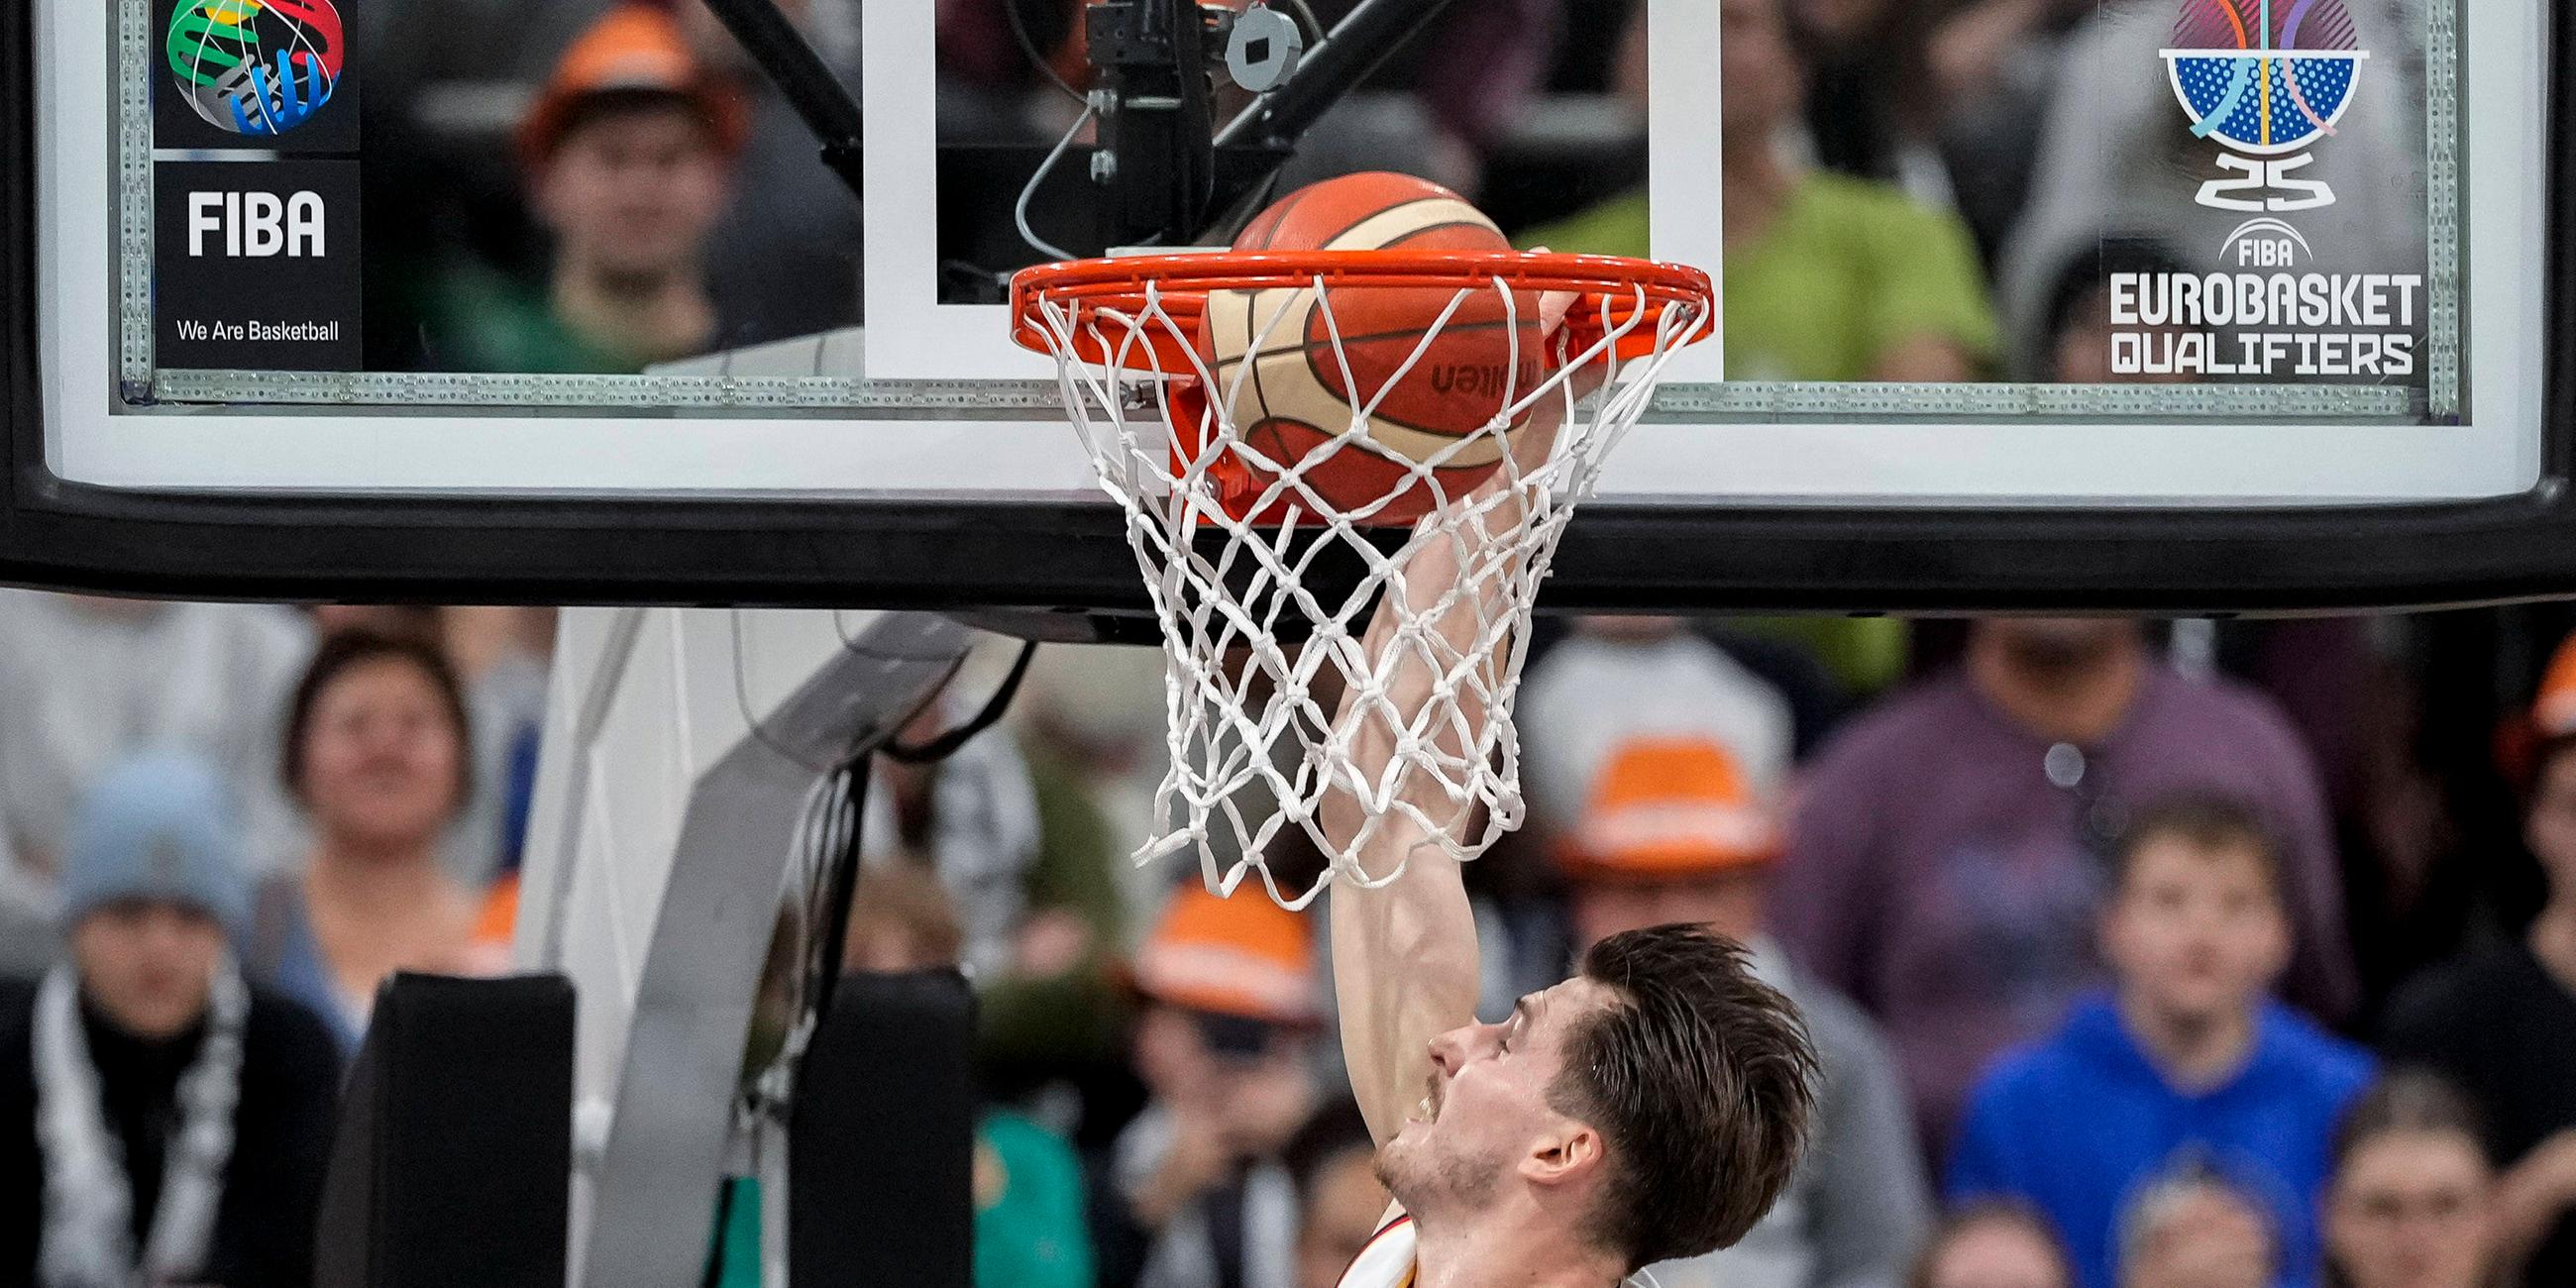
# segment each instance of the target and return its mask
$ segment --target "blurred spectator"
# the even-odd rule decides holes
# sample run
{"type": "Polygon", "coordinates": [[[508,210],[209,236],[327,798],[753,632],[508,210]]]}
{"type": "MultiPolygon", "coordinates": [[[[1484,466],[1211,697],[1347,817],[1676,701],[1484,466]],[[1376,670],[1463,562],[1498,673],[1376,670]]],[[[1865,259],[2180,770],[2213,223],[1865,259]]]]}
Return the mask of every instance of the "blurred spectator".
{"type": "Polygon", "coordinates": [[[533,788],[536,742],[542,726],[555,611],[550,608],[329,604],[310,610],[322,636],[354,632],[410,641],[448,653],[466,694],[473,737],[471,779],[488,787],[474,794],[444,840],[443,860],[459,881],[472,888],[495,886],[485,906],[506,938],[515,907],[516,875],[533,788]]]}
{"type": "MultiPolygon", "coordinates": [[[[2526,841],[2547,874],[2551,899],[2523,937],[2436,968],[2401,991],[2388,1007],[2384,1048],[2392,1061],[2425,1063],[2448,1074],[2483,1110],[2491,1155],[2507,1165],[2500,1216],[2502,1242],[2535,1244],[2525,1271],[2528,1284],[2576,1283],[2576,1120],[2576,1081],[2568,1076],[2576,1055],[2576,735],[2562,733],[2542,743],[2535,753],[2524,819],[2526,841]]],[[[2544,699],[2540,720],[2548,726],[2553,693],[2544,699]]]]}
{"type": "Polygon", "coordinates": [[[2041,378],[2067,384],[2103,384],[2144,381],[2171,383],[2190,380],[2188,375],[2120,375],[2114,371],[2111,283],[2115,274],[2179,273],[2188,271],[2168,250],[2150,240],[2111,240],[2073,254],[2052,287],[2047,317],[2047,354],[2051,366],[2041,378]]]}
{"type": "Polygon", "coordinates": [[[1079,647],[1042,647],[1034,658],[1013,712],[1044,807],[1046,780],[1061,771],[1064,786],[1092,805],[1101,820],[1101,834],[1095,841],[1114,880],[1121,927],[1117,948],[1123,954],[1135,948],[1159,911],[1171,885],[1167,867],[1129,863],[1129,854],[1143,837],[1142,824],[1153,816],[1156,793],[1167,767],[1164,660],[1158,651],[1115,646],[1079,647]]]}
{"type": "MultiPolygon", "coordinates": [[[[1967,234],[1953,217],[1919,206],[1893,187],[1800,168],[1785,158],[1779,137],[1796,119],[1806,79],[1778,0],[1720,0],[1723,100],[1725,368],[1730,381],[1960,381],[1974,378],[1996,353],[1997,333],[1967,234]]],[[[1648,195],[1638,190],[1553,227],[1526,233],[1521,241],[1557,250],[1640,256],[1651,254],[1648,195]]],[[[1621,91],[1633,99],[1644,93],[1644,24],[1641,15],[1628,28],[1621,91]]]]}
{"type": "Polygon", "coordinates": [[[192,751],[225,770],[254,860],[264,870],[294,853],[301,835],[292,807],[261,766],[275,764],[275,714],[312,647],[310,630],[291,610],[261,606],[129,601],[0,589],[0,861],[0,930],[0,969],[38,971],[51,956],[56,874],[77,793],[112,761],[151,747],[192,751]]]}
{"type": "MultiPolygon", "coordinates": [[[[860,835],[869,862],[878,863],[898,854],[920,855],[937,873],[965,925],[960,961],[973,979],[997,978],[1010,965],[1029,902],[1025,881],[1037,859],[1040,842],[1038,806],[1028,770],[1011,738],[979,735],[947,757],[928,764],[909,764],[888,755],[877,758],[860,835]]],[[[920,746],[972,717],[974,710],[959,703],[952,688],[927,705],[900,731],[901,742],[920,746]]]]}
{"type": "Polygon", "coordinates": [[[739,99],[696,61],[667,10],[639,3],[617,8],[588,29],[567,51],[519,127],[517,142],[534,214],[552,237],[552,265],[546,298],[539,302],[488,272],[452,273],[433,309],[431,363],[441,369],[510,372],[636,372],[651,364],[706,352],[726,333],[705,278],[706,241],[728,198],[731,160],[742,150],[745,126],[739,99]]]}
{"type": "MultiPolygon", "coordinates": [[[[1599,616],[1580,619],[1574,632],[1531,666],[1523,686],[1518,723],[1527,733],[1525,782],[1537,830],[1553,832],[1560,849],[1582,843],[1578,828],[1589,820],[1614,750],[1623,742],[1653,734],[1715,739],[1739,775],[1748,801],[1745,824],[1767,842],[1792,762],[1793,718],[1786,697],[1719,647],[1672,618],[1599,616]]],[[[1562,978],[1561,961],[1549,965],[1562,978]]]]}
{"type": "Polygon", "coordinates": [[[120,1288],[137,1283],[293,1288],[309,1283],[319,1190],[331,1137],[339,1058],[327,1030],[302,1006],[245,982],[232,948],[247,921],[249,887],[228,786],[201,760],[162,751],[112,765],[81,799],[61,871],[68,950],[31,993],[13,992],[0,1011],[0,1120],[14,1125],[0,1132],[0,1282],[67,1288],[120,1288]]]}
{"type": "MultiPolygon", "coordinates": [[[[2218,175],[2209,141],[2195,137],[2164,76],[2159,53],[2175,35],[2175,5],[2083,5],[2088,20],[2065,39],[2055,57],[2055,85],[2048,91],[2028,202],[2004,250],[1997,279],[2014,375],[2029,379],[2046,370],[2044,311],[2052,282],[2071,257],[2110,237],[2151,236],[2169,246],[2215,249],[2247,216],[2193,201],[2200,180],[2218,175]]],[[[2425,17],[2416,0],[2346,0],[2351,21],[2368,51],[2375,92],[2358,96],[2336,124],[2336,136],[2298,176],[2331,184],[2336,203],[2295,217],[2315,253],[2301,270],[2325,273],[2422,273],[2426,262],[2425,17]]]]}
{"type": "Polygon", "coordinates": [[[2278,1251],[2261,1203],[2222,1175],[2199,1167],[2187,1166],[2144,1187],[2121,1220],[2119,1288],[2264,1288],[2274,1282],[2278,1251]]]}
{"type": "Polygon", "coordinates": [[[315,605],[308,610],[318,634],[324,637],[345,633],[360,632],[433,644],[440,642],[442,628],[439,608],[431,605],[334,603],[315,605]]]}
{"type": "Polygon", "coordinates": [[[991,1094],[1028,1105],[1047,1125],[1069,1132],[1084,1149],[1104,1149],[1142,1102],[1123,1044],[1133,1008],[1123,979],[1128,913],[1121,883],[1129,841],[1123,826],[1113,824],[1089,789],[1097,763],[1032,726],[1017,740],[1034,796],[1039,837],[1036,856],[1022,883],[1028,910],[1013,934],[1007,970],[979,980],[979,1066],[991,1094]]]}
{"type": "MultiPolygon", "coordinates": [[[[747,125],[733,169],[732,196],[706,245],[709,283],[725,327],[717,346],[727,348],[784,339],[859,324],[862,284],[861,201],[830,168],[820,163],[814,133],[701,0],[691,0],[677,7],[692,50],[743,100],[747,125]]],[[[779,8],[801,30],[839,80],[855,95],[859,87],[856,7],[843,0],[783,0],[779,8]]]]}
{"type": "Polygon", "coordinates": [[[2073,1288],[2073,1274],[2063,1247],[2046,1217],[2024,1204],[2003,1200],[1985,1200],[1964,1206],[1941,1222],[1931,1235],[1908,1282],[1908,1288],[2073,1288]]]}
{"type": "Polygon", "coordinates": [[[1836,172],[1895,185],[1923,204],[1946,209],[1954,203],[1948,177],[1929,141],[1945,107],[1928,64],[1927,29],[1942,7],[1923,0],[1790,0],[1790,24],[1808,67],[1803,120],[1819,164],[1836,172]]]}
{"type": "MultiPolygon", "coordinates": [[[[1669,735],[1724,759],[1746,801],[1736,826],[1758,830],[1766,840],[1777,829],[1774,811],[1785,790],[1793,753],[1795,719],[1787,696],[1715,643],[1672,618],[1595,616],[1576,619],[1574,631],[1530,664],[1518,709],[1532,842],[1564,859],[1598,817],[1595,810],[1615,755],[1634,740],[1669,735]]],[[[1547,901],[1510,918],[1489,913],[1479,926],[1504,933],[1479,939],[1487,960],[1482,1012],[1494,1016],[1506,1015],[1514,1000],[1565,977],[1568,948],[1600,936],[1579,934],[1562,923],[1562,903],[1549,888],[1547,901]]]]}
{"type": "Polygon", "coordinates": [[[1822,1076],[1806,1160],[1772,1209],[1738,1244],[1716,1254],[1653,1267],[1653,1278],[1669,1288],[1896,1288],[1931,1220],[1923,1166],[1891,1055],[1867,1018],[1853,1004],[1794,971],[1763,932],[1764,900],[1778,843],[1773,807],[1788,751],[1787,717],[1778,699],[1697,638],[1676,633],[1663,641],[1593,647],[1581,637],[1556,650],[1531,699],[1547,695],[1554,720],[1531,727],[1528,767],[1533,796],[1582,792],[1580,806],[1560,806],[1557,851],[1568,875],[1576,944],[1583,947],[1618,932],[1676,922],[1698,922],[1751,947],[1757,972],[1797,1003],[1815,1046],[1822,1076]]]}
{"type": "Polygon", "coordinates": [[[2282,894],[2293,932],[2286,996],[2330,1021],[2348,1013],[2355,997],[2333,857],[2315,774],[2295,735],[2262,699],[2229,681],[2191,682],[2156,661],[2134,621],[2007,619],[1976,624],[1961,668],[1929,680],[1846,725],[1807,775],[1781,872],[1774,930],[1804,966],[1875,1014],[1897,1049],[1929,1153],[1942,1154],[1969,1084],[1997,1051],[2044,1033],[2101,974],[2095,936],[2106,849],[2131,805],[2197,790],[2246,801],[2280,840],[2282,894]]]}
{"type": "MultiPolygon", "coordinates": [[[[1422,102],[1439,129],[1480,151],[1489,150],[1528,112],[1552,62],[1564,24],[1564,0],[1491,0],[1478,5],[1450,5],[1437,21],[1395,53],[1370,85],[1372,89],[1403,87],[1422,102]]],[[[1315,0],[1319,20],[1329,29],[1357,6],[1357,0],[1315,0]]],[[[1235,8],[1243,7],[1243,0],[1224,0],[1235,8]]]]}
{"type": "MultiPolygon", "coordinates": [[[[1088,1288],[1094,1282],[1081,1162],[1062,1139],[1020,1114],[989,1107],[977,1121],[973,1175],[976,1208],[973,1258],[978,1288],[1088,1288]]],[[[863,869],[855,888],[844,960],[846,969],[869,972],[902,972],[954,966],[963,941],[961,924],[938,878],[916,865],[893,863],[863,869]]]]}
{"type": "MultiPolygon", "coordinates": [[[[2246,1264],[2243,1248],[2175,1215],[2173,1241],[2162,1237],[2166,1217],[2145,1199],[2123,1219],[2123,1203],[2154,1177],[2201,1171],[2241,1190],[2265,1215],[2267,1252],[2255,1280],[2305,1288],[2318,1274],[2317,1206],[2325,1187],[2332,1127],[2370,1079],[2371,1058],[2266,995],[2291,953],[2280,854],[2255,813],[2224,798],[2181,797],[2143,810],[2112,856],[2115,882],[2099,924],[2116,983],[2108,995],[2084,1000],[2054,1037],[2000,1060],[1978,1087],[1950,1167],[1947,1188],[1956,1199],[1999,1194],[2026,1199],[2049,1213],[2068,1241],[2080,1282],[2090,1288],[2127,1284],[2217,1284],[2189,1267],[2246,1264]]],[[[2172,1196],[2178,1212],[2208,1208],[2214,1200],[2189,1190],[2172,1196]]]]}
{"type": "Polygon", "coordinates": [[[467,694],[470,719],[472,779],[485,787],[473,794],[456,825],[449,866],[470,888],[485,888],[484,915],[493,937],[507,939],[515,917],[518,874],[533,798],[538,745],[544,722],[556,616],[555,609],[536,607],[447,607],[440,611],[440,639],[467,694]]]}
{"type": "Polygon", "coordinates": [[[444,654],[422,643],[347,633],[325,641],[296,690],[286,719],[281,776],[310,819],[315,843],[302,873],[273,879],[258,891],[248,951],[252,972],[318,1010],[352,1051],[363,1034],[378,985],[397,969],[458,974],[487,972],[505,965],[507,944],[476,940],[477,900],[439,861],[438,843],[470,794],[469,725],[462,694],[444,654]]]}
{"type": "Polygon", "coordinates": [[[1346,1100],[1318,1113],[1286,1150],[1300,1190],[1296,1285],[1300,1288],[1338,1288],[1343,1276],[1384,1222],[1392,1200],[1374,1172],[1376,1148],[1356,1105],[1346,1100]]]}
{"type": "Polygon", "coordinates": [[[2337,1283],[2346,1288],[2480,1288],[2493,1283],[2494,1179],[2483,1153],[2473,1111],[2454,1089],[2434,1076],[2400,1071],[2383,1078],[2349,1111],[2334,1140],[2334,1172],[2325,1213],[2326,1244],[2337,1283]]]}
{"type": "Polygon", "coordinates": [[[1133,1043],[1134,1059],[1152,1100],[1116,1141],[1108,1185],[1096,1191],[1095,1231],[1104,1286],[1293,1288],[1299,1201],[1283,1152],[1313,1111],[1317,1094],[1309,1058],[1320,1018],[1311,930],[1305,920],[1247,888],[1231,899],[1216,897],[1194,881],[1179,887],[1135,964],[1135,982],[1147,1001],[1133,1043]]]}
{"type": "Polygon", "coordinates": [[[1940,106],[1938,141],[1959,212],[1973,232],[1982,259],[1991,266],[2029,197],[2049,99],[2056,88],[2068,35],[2099,7],[2098,0],[1967,0],[1942,17],[1929,36],[1924,60],[1932,91],[1940,106]]]}

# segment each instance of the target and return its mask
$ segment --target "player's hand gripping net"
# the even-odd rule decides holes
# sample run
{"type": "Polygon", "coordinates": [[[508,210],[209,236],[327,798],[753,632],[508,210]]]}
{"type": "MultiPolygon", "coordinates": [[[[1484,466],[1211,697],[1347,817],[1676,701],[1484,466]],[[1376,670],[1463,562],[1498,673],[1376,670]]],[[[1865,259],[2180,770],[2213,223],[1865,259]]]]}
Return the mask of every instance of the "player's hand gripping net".
{"type": "Polygon", "coordinates": [[[1365,862],[1391,827],[1472,860],[1523,818],[1512,714],[1535,596],[1574,505],[1589,494],[1608,451],[1644,412],[1669,356],[1711,328],[1710,285],[1696,270],[1587,256],[1503,253],[1308,252],[1270,255],[1212,254],[1085,262],[1031,270],[1015,284],[1021,342],[1058,356],[1062,392],[1105,489],[1119,504],[1165,639],[1169,770],[1159,789],[1154,835],[1136,854],[1140,863],[1194,848],[1210,887],[1226,894],[1255,871],[1273,899],[1300,908],[1334,878],[1377,887],[1402,872],[1402,855],[1365,862]],[[1216,370],[1196,342],[1200,310],[1214,290],[1253,291],[1256,352],[1269,351],[1281,318],[1317,315],[1353,404],[1346,422],[1293,455],[1254,423],[1242,388],[1255,363],[1216,370]],[[1485,292],[1498,296],[1510,348],[1497,415],[1418,457],[1385,447],[1378,406],[1420,366],[1453,316],[1485,292]],[[1333,299],[1354,291],[1432,286],[1449,293],[1400,366],[1372,392],[1353,380],[1333,299]],[[1283,889],[1264,859],[1287,827],[1299,827],[1329,861],[1326,877],[1303,890],[1283,889]],[[1398,482],[1357,498],[1326,467],[1340,453],[1370,453],[1398,482]],[[1366,818],[1336,844],[1318,820],[1325,797],[1337,791],[1357,800],[1366,818]],[[1520,320],[1537,310],[1544,361],[1524,389],[1520,320]],[[1430,508],[1409,530],[1372,523],[1401,498],[1425,501],[1430,508]]]}

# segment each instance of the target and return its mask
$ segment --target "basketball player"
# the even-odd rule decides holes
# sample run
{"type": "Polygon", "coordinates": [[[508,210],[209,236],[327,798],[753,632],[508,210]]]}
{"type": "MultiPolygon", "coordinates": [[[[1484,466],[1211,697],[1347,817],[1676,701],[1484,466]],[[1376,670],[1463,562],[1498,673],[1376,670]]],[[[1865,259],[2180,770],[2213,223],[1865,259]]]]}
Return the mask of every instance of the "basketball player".
{"type": "MultiPolygon", "coordinates": [[[[1644,1265],[1728,1247],[1755,1224],[1790,1178],[1804,1140],[1815,1062],[1800,1020],[1784,997],[1751,976],[1742,948],[1698,926],[1665,926],[1610,936],[1585,954],[1576,977],[1521,999],[1501,1024],[1475,1022],[1481,958],[1459,867],[1405,811],[1369,816],[1348,794],[1327,800],[1324,820],[1336,843],[1367,837],[1360,858],[1370,872],[1404,871],[1383,888],[1336,887],[1331,912],[1331,948],[1343,1048],[1352,1088],[1378,1146],[1377,1171],[1395,1201],[1385,1225],[1344,1275],[1340,1288],[1611,1288],[1644,1265]]],[[[1388,673],[1387,705],[1345,699],[1338,722],[1352,733],[1356,770],[1381,783],[1404,733],[1434,688],[1432,653],[1459,654],[1479,612],[1502,612],[1500,601],[1461,594],[1442,613],[1440,599],[1475,560],[1481,536],[1521,517],[1508,497],[1485,520],[1460,523],[1416,548],[1404,577],[1408,614],[1382,604],[1366,644],[1388,673]],[[1408,615],[1445,639],[1406,636],[1408,615]]],[[[1428,819],[1453,830],[1475,822],[1424,770],[1408,769],[1397,790],[1428,819]]],[[[1544,455],[1553,437],[1553,422],[1521,431],[1514,451],[1544,455]]],[[[1509,490],[1505,470],[1478,490],[1483,497],[1509,490]]],[[[1567,299],[1550,298],[1545,313],[1561,319],[1567,299]]],[[[1457,729],[1428,734],[1463,746],[1457,729]]]]}

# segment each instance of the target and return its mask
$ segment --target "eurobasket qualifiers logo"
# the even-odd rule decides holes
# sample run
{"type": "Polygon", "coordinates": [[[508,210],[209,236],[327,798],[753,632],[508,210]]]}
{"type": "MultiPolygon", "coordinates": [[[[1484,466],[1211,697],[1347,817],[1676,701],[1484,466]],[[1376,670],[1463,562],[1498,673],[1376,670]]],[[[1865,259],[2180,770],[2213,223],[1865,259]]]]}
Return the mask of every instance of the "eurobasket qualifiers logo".
{"type": "Polygon", "coordinates": [[[330,0],[180,0],[164,40],[165,55],[181,95],[202,119],[226,131],[247,136],[277,136],[294,129],[330,100],[344,68],[345,48],[341,16],[330,0]]]}
{"type": "Polygon", "coordinates": [[[2286,212],[2326,207],[2337,199],[2328,184],[2288,177],[2314,160],[2308,148],[2333,135],[2354,94],[2360,65],[2367,57],[2343,0],[2187,0],[2174,30],[2173,47],[2161,51],[2173,90],[2188,115],[2193,137],[2216,140],[2227,148],[2217,164],[2239,175],[2205,182],[2196,198],[2200,204],[2226,210],[2286,212]]]}
{"type": "Polygon", "coordinates": [[[2312,149],[2333,137],[2354,95],[2360,66],[2368,59],[2343,0],[2187,0],[2163,57],[2172,89],[2188,115],[2192,135],[2221,145],[2217,164],[2228,175],[2202,183],[2195,200],[2206,208],[2253,213],[2219,244],[2217,271],[2111,274],[2112,368],[2116,375],[2149,377],[2390,381],[2416,375],[2415,330],[2421,323],[2423,273],[2321,272],[2309,239],[2279,215],[2333,206],[2338,197],[2327,183],[2295,177],[2314,160],[2312,149]]]}

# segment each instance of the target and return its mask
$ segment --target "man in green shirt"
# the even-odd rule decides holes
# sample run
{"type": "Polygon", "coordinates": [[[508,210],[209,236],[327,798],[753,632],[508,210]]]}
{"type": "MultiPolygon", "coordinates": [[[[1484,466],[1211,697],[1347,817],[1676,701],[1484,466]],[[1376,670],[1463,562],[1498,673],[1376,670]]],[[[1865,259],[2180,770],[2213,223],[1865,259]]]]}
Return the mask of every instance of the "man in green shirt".
{"type": "Polygon", "coordinates": [[[532,215],[551,236],[551,270],[542,295],[485,268],[467,267],[443,275],[427,289],[428,366],[434,369],[531,373],[629,373],[719,347],[725,328],[707,284],[706,243],[730,196],[732,160],[740,153],[745,127],[739,99],[695,58],[675,20],[660,7],[635,0],[608,11],[570,46],[519,126],[517,141],[532,215]]]}
{"type": "MultiPolygon", "coordinates": [[[[1778,0],[1721,0],[1724,344],[1727,379],[1755,381],[1965,381],[1984,375],[1998,347],[1997,328],[1967,229],[1954,215],[1922,206],[1892,186],[1803,168],[1783,156],[1777,140],[1798,117],[1805,80],[1778,0]]],[[[1527,243],[1562,250],[1648,257],[1651,245],[1647,194],[1640,189],[1522,238],[1527,243]]],[[[1642,18],[1630,24],[1619,76],[1622,92],[1642,106],[1645,36],[1642,18]]]]}
{"type": "MultiPolygon", "coordinates": [[[[1954,214],[1921,206],[1895,186],[1809,169],[1784,155],[1779,139],[1799,118],[1806,79],[1779,0],[1720,0],[1722,100],[1721,133],[1724,260],[1720,267],[1725,378],[1732,381],[1856,382],[1958,382],[1988,377],[1999,349],[1999,331],[1967,228],[1954,214]]],[[[1895,619],[1801,618],[1738,623],[1762,633],[1803,640],[1850,689],[1866,695],[1895,682],[1907,663],[1906,627],[1895,619]]],[[[1641,188],[1520,239],[1556,250],[1650,257],[1649,194],[1641,188]]],[[[1615,74],[1620,91],[1641,114],[1646,108],[1646,34],[1642,5],[1625,35],[1615,74]]]]}

